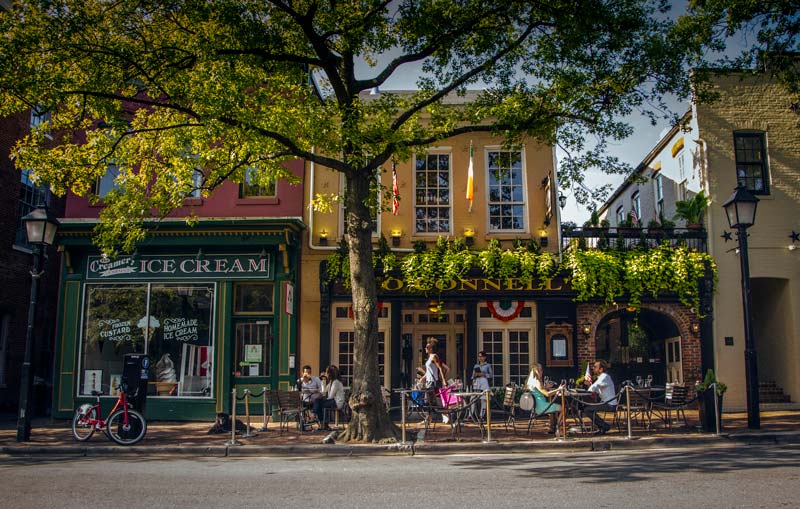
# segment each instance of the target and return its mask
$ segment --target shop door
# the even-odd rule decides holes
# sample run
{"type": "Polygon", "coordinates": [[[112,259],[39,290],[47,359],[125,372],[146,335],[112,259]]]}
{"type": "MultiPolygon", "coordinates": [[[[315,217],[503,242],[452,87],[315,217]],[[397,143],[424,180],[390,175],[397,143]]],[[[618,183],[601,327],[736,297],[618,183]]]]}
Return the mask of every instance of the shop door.
{"type": "Polygon", "coordinates": [[[234,320],[233,328],[234,345],[232,375],[234,385],[271,385],[272,353],[272,328],[270,320],[248,319],[234,320]]]}
{"type": "Polygon", "coordinates": [[[666,368],[667,370],[667,382],[681,384],[683,383],[682,370],[680,336],[676,337],[665,339],[667,362],[666,368]]]}

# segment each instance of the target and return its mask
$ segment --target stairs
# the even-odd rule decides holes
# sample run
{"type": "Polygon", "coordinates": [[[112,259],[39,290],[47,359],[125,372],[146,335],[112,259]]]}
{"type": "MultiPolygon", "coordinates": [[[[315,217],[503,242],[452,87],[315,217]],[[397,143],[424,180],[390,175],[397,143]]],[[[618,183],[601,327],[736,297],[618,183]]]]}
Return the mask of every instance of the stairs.
{"type": "Polygon", "coordinates": [[[764,381],[759,383],[759,393],[760,403],[787,403],[791,402],[790,395],[784,394],[783,389],[777,385],[775,381],[764,381]]]}

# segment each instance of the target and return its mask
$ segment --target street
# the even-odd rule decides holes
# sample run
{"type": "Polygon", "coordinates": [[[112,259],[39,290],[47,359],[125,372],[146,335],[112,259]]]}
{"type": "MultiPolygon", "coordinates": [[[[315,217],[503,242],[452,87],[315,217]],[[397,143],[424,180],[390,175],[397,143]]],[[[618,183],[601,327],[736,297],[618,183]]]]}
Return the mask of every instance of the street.
{"type": "Polygon", "coordinates": [[[509,454],[503,455],[396,456],[297,458],[149,458],[114,460],[105,458],[53,459],[0,459],[0,473],[4,495],[0,507],[85,507],[91,505],[149,507],[422,507],[422,503],[440,508],[459,507],[666,507],[696,506],[725,507],[795,507],[800,491],[800,447],[787,445],[629,451],[622,452],[509,454]]]}

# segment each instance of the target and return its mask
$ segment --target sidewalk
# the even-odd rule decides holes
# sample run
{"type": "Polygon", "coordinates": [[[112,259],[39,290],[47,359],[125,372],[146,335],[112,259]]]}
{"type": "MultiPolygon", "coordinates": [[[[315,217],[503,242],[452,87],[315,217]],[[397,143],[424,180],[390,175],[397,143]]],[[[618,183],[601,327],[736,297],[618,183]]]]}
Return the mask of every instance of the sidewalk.
{"type": "MultiPolygon", "coordinates": [[[[248,439],[237,435],[238,445],[228,445],[230,434],[207,435],[211,422],[150,422],[145,440],[132,447],[117,446],[99,431],[87,443],[79,443],[73,439],[68,421],[35,420],[30,443],[16,443],[16,423],[8,415],[0,423],[0,455],[23,456],[37,455],[52,456],[73,456],[132,455],[147,456],[168,455],[213,456],[334,455],[491,453],[495,452],[576,451],[663,447],[723,446],[739,443],[800,443],[800,410],[761,412],[761,430],[748,430],[746,413],[723,414],[723,429],[720,436],[699,431],[696,412],[688,411],[689,426],[675,425],[672,430],[661,427],[651,431],[633,429],[633,440],[627,438],[627,432],[614,429],[605,436],[569,435],[567,440],[557,440],[546,433],[546,425],[538,420],[531,436],[527,435],[527,418],[517,421],[517,435],[499,423],[492,426],[492,443],[485,444],[476,425],[466,425],[458,438],[453,438],[449,425],[438,423],[432,431],[416,434],[421,428],[415,422],[407,426],[409,444],[404,446],[396,444],[322,444],[323,439],[329,434],[322,432],[297,432],[295,425],[281,435],[277,423],[270,423],[268,430],[248,439]]],[[[254,430],[261,427],[262,422],[257,418],[250,420],[254,430]]]]}

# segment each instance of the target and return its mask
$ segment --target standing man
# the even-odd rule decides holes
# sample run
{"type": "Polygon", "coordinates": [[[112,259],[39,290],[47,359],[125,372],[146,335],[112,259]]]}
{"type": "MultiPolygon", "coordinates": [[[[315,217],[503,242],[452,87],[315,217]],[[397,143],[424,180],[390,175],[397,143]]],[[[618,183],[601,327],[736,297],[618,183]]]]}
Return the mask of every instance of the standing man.
{"type": "Polygon", "coordinates": [[[610,366],[607,361],[603,359],[599,359],[594,362],[593,369],[596,379],[588,388],[589,391],[598,395],[598,399],[603,404],[597,405],[592,405],[590,412],[584,408],[583,413],[589,415],[598,429],[598,433],[602,435],[608,432],[611,426],[597,414],[602,411],[614,412],[618,402],[616,398],[616,392],[613,380],[607,372],[610,366]]]}
{"type": "Polygon", "coordinates": [[[475,364],[473,370],[474,371],[473,378],[473,382],[476,378],[481,377],[485,378],[488,385],[490,386],[492,385],[493,373],[492,366],[487,361],[487,356],[484,350],[478,353],[478,358],[479,362],[475,364]],[[480,373],[477,371],[480,370],[480,373]]]}

